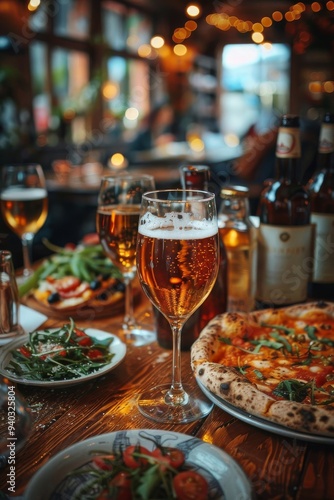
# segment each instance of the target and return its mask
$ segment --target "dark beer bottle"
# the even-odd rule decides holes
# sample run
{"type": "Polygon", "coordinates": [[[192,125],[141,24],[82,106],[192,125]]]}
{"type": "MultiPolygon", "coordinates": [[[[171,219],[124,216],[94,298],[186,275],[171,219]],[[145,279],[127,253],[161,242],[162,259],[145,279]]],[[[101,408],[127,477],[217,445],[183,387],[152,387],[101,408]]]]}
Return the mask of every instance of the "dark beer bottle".
{"type": "Polygon", "coordinates": [[[257,307],[268,307],[283,306],[303,302],[307,299],[307,288],[312,266],[312,231],[310,221],[310,198],[308,193],[301,183],[301,147],[299,121],[299,117],[294,115],[283,115],[278,132],[276,148],[276,178],[264,188],[260,196],[258,213],[260,218],[260,224],[258,238],[257,293],[256,292],[257,307]]]}
{"type": "MultiPolygon", "coordinates": [[[[227,260],[225,248],[221,239],[220,241],[220,264],[217,278],[214,286],[210,294],[200,307],[192,314],[183,327],[181,335],[181,350],[189,350],[191,346],[207,323],[217,315],[226,311],[227,305],[227,260]]],[[[208,166],[180,166],[181,183],[182,187],[186,189],[208,190],[208,185],[210,170],[208,166]]],[[[172,337],[171,328],[167,320],[160,311],[154,308],[155,320],[157,335],[157,340],[160,346],[168,349],[172,349],[172,337]]]]}
{"type": "Polygon", "coordinates": [[[209,187],[210,174],[210,170],[209,166],[205,165],[181,165],[179,169],[180,175],[181,187],[184,189],[188,189],[201,190],[208,191],[209,187]]]}
{"type": "Polygon", "coordinates": [[[310,193],[311,205],[311,221],[315,228],[315,235],[313,271],[311,280],[309,284],[309,296],[313,298],[329,299],[334,300],[334,113],[327,112],[324,116],[320,131],[316,171],[308,183],[307,187],[310,193]]]}

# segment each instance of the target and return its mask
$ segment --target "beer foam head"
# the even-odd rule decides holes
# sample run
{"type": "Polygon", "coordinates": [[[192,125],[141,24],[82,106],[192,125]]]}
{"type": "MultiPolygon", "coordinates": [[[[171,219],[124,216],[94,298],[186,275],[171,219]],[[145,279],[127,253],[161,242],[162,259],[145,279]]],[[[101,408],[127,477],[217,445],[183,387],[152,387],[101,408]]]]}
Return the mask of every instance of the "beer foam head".
{"type": "Polygon", "coordinates": [[[183,212],[170,212],[161,217],[156,216],[150,213],[145,213],[140,221],[138,232],[143,235],[156,238],[173,239],[196,239],[209,237],[215,235],[218,231],[216,220],[212,221],[204,219],[200,220],[192,220],[191,214],[183,212]]]}
{"type": "Polygon", "coordinates": [[[7,189],[1,193],[0,197],[4,200],[21,201],[29,201],[41,199],[46,197],[47,193],[46,189],[42,188],[18,188],[14,187],[16,188],[11,188],[7,189]]]}

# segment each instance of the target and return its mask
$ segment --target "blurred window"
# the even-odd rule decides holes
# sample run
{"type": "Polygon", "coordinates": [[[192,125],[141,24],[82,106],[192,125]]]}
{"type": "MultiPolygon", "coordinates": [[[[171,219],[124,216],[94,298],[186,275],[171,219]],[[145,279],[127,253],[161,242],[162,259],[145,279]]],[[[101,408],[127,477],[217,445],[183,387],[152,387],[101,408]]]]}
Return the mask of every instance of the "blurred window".
{"type": "Polygon", "coordinates": [[[36,131],[38,133],[42,133],[48,130],[51,118],[51,96],[49,92],[47,70],[48,65],[47,62],[47,47],[45,43],[35,41],[30,44],[30,55],[31,75],[32,89],[33,95],[32,102],[33,114],[36,131]]]}
{"type": "Polygon", "coordinates": [[[221,94],[221,119],[220,128],[224,135],[230,133],[242,137],[254,125],[259,133],[271,127],[277,115],[288,112],[289,106],[290,76],[290,48],[284,44],[273,44],[266,48],[264,45],[244,44],[225,45],[222,54],[221,94]]]}
{"type": "Polygon", "coordinates": [[[136,54],[141,45],[149,43],[152,33],[151,23],[146,16],[133,9],[130,9],[123,5],[108,1],[102,3],[102,9],[101,13],[103,37],[108,46],[118,51],[125,50],[136,54]]]}
{"type": "Polygon", "coordinates": [[[29,28],[33,31],[38,33],[42,33],[47,31],[48,27],[48,20],[49,18],[44,8],[40,8],[34,13],[30,15],[28,23],[29,23],[29,28]]]}
{"type": "Polygon", "coordinates": [[[133,129],[137,124],[136,119],[125,119],[125,115],[132,117],[138,114],[138,119],[147,114],[150,107],[150,59],[138,55],[141,45],[149,44],[152,34],[152,27],[150,19],[140,8],[130,7],[122,2],[104,0],[95,3],[94,0],[63,0],[55,3],[51,9],[49,2],[41,3],[40,8],[29,17],[29,26],[34,35],[29,47],[33,97],[32,102],[34,121],[39,143],[53,145],[62,140],[78,143],[84,141],[97,131],[102,137],[105,127],[111,124],[119,130],[133,129]],[[127,113],[128,108],[134,108],[134,113],[127,113]]]}
{"type": "Polygon", "coordinates": [[[57,2],[54,9],[55,13],[53,22],[54,26],[54,33],[59,36],[63,36],[81,39],[88,39],[90,26],[89,27],[90,9],[88,0],[66,0],[66,2],[57,2]]]}
{"type": "Polygon", "coordinates": [[[107,62],[107,68],[108,80],[105,86],[104,98],[105,102],[105,113],[108,117],[110,113],[114,116],[123,117],[127,108],[132,107],[138,109],[139,117],[143,116],[148,112],[150,95],[149,78],[149,66],[144,62],[131,59],[127,59],[120,57],[110,57],[107,62]]]}
{"type": "Polygon", "coordinates": [[[53,84],[54,112],[56,112],[53,118],[57,123],[61,124],[64,130],[65,138],[70,139],[77,143],[86,140],[86,134],[82,127],[82,117],[90,107],[96,96],[96,92],[91,88],[89,80],[89,58],[87,54],[79,51],[69,50],[60,48],[56,48],[52,51],[51,66],[51,76],[53,84]],[[67,123],[71,124],[70,129],[66,130],[67,123]]]}
{"type": "Polygon", "coordinates": [[[125,6],[119,4],[115,4],[111,2],[104,2],[102,5],[101,19],[102,19],[103,36],[107,44],[112,48],[119,50],[124,50],[126,46],[126,40],[127,36],[126,29],[126,16],[127,10],[125,6]]]}

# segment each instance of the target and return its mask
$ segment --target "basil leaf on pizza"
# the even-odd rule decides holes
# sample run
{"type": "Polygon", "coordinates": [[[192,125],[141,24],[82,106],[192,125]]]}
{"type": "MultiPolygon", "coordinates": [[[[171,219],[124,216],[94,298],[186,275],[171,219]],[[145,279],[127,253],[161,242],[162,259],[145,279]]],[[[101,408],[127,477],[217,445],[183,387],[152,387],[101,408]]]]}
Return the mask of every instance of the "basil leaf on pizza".
{"type": "Polygon", "coordinates": [[[270,309],[248,313],[226,313],[215,317],[203,330],[191,349],[191,365],[196,378],[211,392],[236,407],[248,413],[301,432],[324,435],[334,437],[334,303],[326,302],[315,302],[278,309],[270,309]]]}

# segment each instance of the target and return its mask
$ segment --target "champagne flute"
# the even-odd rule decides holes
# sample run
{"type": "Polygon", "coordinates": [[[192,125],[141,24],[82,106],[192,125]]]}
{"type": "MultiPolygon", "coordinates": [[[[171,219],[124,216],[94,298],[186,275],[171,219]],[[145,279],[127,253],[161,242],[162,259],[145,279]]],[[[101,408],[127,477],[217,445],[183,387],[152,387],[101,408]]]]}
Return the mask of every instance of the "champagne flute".
{"type": "Polygon", "coordinates": [[[156,188],[153,176],[147,175],[139,175],[123,173],[102,177],[98,200],[98,205],[96,217],[96,225],[101,244],[106,254],[119,269],[123,275],[125,287],[125,314],[122,326],[117,333],[124,342],[137,346],[147,344],[156,340],[156,334],[136,322],[134,317],[132,284],[136,274],[136,247],[141,200],[143,193],[156,188]]]}
{"type": "Polygon", "coordinates": [[[2,180],[0,198],[2,216],[7,224],[21,239],[23,250],[23,276],[18,278],[18,281],[23,281],[29,277],[33,272],[31,263],[33,238],[45,222],[48,212],[48,197],[46,187],[44,174],[41,166],[37,164],[20,164],[14,165],[4,166],[2,170],[2,180]]]}
{"type": "Polygon", "coordinates": [[[147,296],[154,305],[169,321],[173,338],[172,384],[166,384],[152,388],[139,396],[138,407],[142,414],[157,422],[180,423],[190,422],[208,415],[213,405],[197,388],[197,394],[191,394],[192,390],[182,383],[180,349],[182,327],[195,310],[202,304],[212,289],[217,277],[219,261],[219,242],[215,195],[204,191],[184,190],[171,190],[150,192],[143,195],[139,225],[136,257],[139,280],[147,296]]]}

